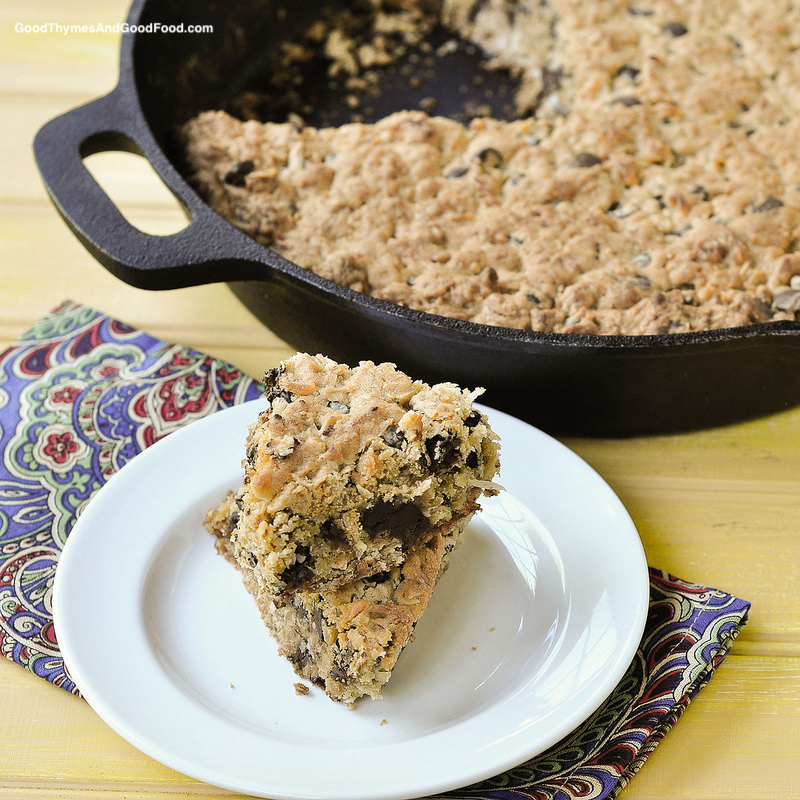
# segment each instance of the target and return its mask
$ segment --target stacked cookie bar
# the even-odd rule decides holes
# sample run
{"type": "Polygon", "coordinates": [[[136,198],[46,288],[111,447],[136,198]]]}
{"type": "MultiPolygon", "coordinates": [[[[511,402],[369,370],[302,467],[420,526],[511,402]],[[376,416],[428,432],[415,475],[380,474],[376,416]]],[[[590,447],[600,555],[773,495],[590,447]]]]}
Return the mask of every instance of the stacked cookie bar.
{"type": "Polygon", "coordinates": [[[378,697],[425,607],[482,494],[496,494],[499,445],[484,415],[472,405],[475,394],[449,384],[427,385],[408,377],[390,364],[363,362],[353,369],[321,356],[297,354],[266,375],[268,406],[248,432],[242,489],[229,495],[206,516],[206,527],[217,539],[218,550],[236,564],[281,652],[299,675],[324,688],[329,696],[350,706],[361,696],[378,697]]]}

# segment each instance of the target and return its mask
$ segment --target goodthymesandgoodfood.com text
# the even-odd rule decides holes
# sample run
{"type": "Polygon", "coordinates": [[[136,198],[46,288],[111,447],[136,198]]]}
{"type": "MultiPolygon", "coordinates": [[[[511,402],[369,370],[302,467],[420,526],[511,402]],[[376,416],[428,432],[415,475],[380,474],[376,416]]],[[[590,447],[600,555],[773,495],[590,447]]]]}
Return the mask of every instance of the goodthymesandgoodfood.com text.
{"type": "Polygon", "coordinates": [[[138,24],[132,24],[125,22],[110,24],[64,24],[56,22],[48,22],[32,24],[17,22],[14,29],[17,33],[70,35],[71,34],[116,33],[163,33],[167,34],[182,33],[213,33],[214,27],[209,24],[200,24],[196,25],[184,23],[168,24],[153,22],[138,24]]]}

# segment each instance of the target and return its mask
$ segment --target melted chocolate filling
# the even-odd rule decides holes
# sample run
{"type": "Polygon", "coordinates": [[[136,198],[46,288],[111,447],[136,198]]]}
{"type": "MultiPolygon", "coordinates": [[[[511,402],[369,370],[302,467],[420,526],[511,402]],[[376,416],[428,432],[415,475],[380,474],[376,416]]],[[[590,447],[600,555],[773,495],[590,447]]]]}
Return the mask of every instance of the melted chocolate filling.
{"type": "Polygon", "coordinates": [[[389,503],[385,501],[380,501],[362,513],[361,520],[362,526],[371,538],[382,536],[399,539],[405,544],[413,543],[430,528],[429,519],[412,503],[389,503]]]}

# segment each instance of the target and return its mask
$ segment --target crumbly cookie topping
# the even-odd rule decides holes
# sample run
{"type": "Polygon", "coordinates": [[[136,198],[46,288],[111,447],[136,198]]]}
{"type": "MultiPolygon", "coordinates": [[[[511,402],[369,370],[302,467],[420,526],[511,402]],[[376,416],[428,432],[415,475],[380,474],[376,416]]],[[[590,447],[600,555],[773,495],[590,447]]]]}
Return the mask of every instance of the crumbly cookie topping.
{"type": "Polygon", "coordinates": [[[747,0],[549,0],[545,3],[447,0],[440,10],[441,20],[494,55],[491,66],[512,70],[522,78],[517,106],[526,117],[508,123],[479,117],[467,125],[415,111],[401,112],[376,123],[317,129],[291,123],[242,122],[221,112],[207,112],[182,129],[195,184],[210,204],[243,230],[298,264],[336,282],[395,303],[446,316],[505,327],[583,334],[661,334],[797,319],[800,312],[800,112],[800,4],[783,0],[768,4],[747,0]]]}

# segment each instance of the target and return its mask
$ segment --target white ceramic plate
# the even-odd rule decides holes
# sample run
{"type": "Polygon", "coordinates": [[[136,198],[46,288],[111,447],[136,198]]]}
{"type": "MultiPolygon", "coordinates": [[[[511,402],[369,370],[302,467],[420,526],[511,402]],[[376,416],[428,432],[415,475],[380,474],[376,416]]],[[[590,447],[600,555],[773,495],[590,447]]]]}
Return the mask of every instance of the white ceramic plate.
{"type": "Polygon", "coordinates": [[[307,697],[295,694],[296,675],[278,653],[235,569],[217,554],[201,523],[205,511],[238,486],[246,427],[263,405],[257,401],[214,414],[167,437],[129,463],[102,488],[75,525],[60,560],[54,590],[55,622],[59,643],[71,675],[94,710],[125,739],[160,762],[197,779],[240,792],[279,799],[399,800],[453,789],[498,774],[545,750],[585,720],[613,690],[634,656],[644,625],[648,602],[648,574],[640,540],[630,517],[609,487],[586,463],[551,437],[503,413],[485,408],[502,442],[501,482],[507,491],[487,501],[470,526],[380,701],[364,700],[352,711],[330,700],[315,686],[307,697]]]}

